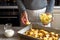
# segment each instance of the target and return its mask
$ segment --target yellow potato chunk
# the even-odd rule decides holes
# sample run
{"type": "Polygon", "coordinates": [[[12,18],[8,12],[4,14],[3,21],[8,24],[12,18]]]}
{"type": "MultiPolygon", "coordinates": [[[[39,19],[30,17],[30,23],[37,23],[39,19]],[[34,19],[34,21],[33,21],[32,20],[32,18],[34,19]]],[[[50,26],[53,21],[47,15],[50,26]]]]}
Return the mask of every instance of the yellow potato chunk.
{"type": "Polygon", "coordinates": [[[54,35],[57,37],[60,35],[56,34],[54,35]]]}
{"type": "Polygon", "coordinates": [[[33,32],[30,32],[30,35],[33,35],[33,32]]]}
{"type": "Polygon", "coordinates": [[[51,38],[50,36],[48,40],[53,40],[52,36],[51,38]]]}
{"type": "Polygon", "coordinates": [[[46,24],[50,23],[52,19],[52,16],[53,15],[44,13],[40,15],[40,21],[43,23],[41,24],[46,24]]]}
{"type": "Polygon", "coordinates": [[[55,33],[54,32],[50,32],[51,35],[55,35],[55,33]]]}
{"type": "Polygon", "coordinates": [[[32,24],[28,21],[27,20],[26,25],[32,24]]]}
{"type": "Polygon", "coordinates": [[[46,37],[44,37],[43,40],[48,40],[48,38],[46,37]]]}
{"type": "Polygon", "coordinates": [[[44,36],[43,33],[39,33],[39,35],[38,33],[39,37],[43,37],[44,36]]]}

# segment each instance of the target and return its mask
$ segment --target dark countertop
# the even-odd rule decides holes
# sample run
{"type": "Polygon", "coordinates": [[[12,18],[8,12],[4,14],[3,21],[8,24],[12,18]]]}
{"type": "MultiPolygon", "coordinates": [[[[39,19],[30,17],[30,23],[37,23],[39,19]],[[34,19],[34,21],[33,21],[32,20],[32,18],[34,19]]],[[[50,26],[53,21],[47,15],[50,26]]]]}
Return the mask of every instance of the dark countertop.
{"type": "Polygon", "coordinates": [[[22,28],[24,27],[12,27],[12,28],[15,32],[14,36],[9,38],[5,37],[4,34],[4,28],[3,30],[4,26],[5,25],[0,25],[0,40],[25,40],[27,39],[20,38],[18,34],[17,35],[17,31],[21,29],[22,28]]]}

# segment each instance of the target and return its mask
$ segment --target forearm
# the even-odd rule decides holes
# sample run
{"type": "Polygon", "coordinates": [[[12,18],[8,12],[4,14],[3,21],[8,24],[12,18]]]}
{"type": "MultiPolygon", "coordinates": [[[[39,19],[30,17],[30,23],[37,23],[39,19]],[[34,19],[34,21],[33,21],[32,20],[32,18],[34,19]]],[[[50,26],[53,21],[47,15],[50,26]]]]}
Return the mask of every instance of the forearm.
{"type": "Polygon", "coordinates": [[[24,5],[21,0],[16,0],[17,2],[18,8],[20,12],[22,12],[26,10],[25,6],[24,5]]]}
{"type": "Polygon", "coordinates": [[[49,0],[46,10],[46,13],[52,13],[54,7],[55,1],[56,0],[49,0]]]}

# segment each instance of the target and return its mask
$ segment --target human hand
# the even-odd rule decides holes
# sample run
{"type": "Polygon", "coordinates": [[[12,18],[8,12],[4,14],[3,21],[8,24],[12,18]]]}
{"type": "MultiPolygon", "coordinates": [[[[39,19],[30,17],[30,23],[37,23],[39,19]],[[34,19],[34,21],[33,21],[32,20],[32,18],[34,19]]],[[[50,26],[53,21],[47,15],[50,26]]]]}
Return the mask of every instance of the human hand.
{"type": "Polygon", "coordinates": [[[24,11],[21,15],[21,22],[25,25],[29,24],[28,16],[26,11],[24,11]]]}

